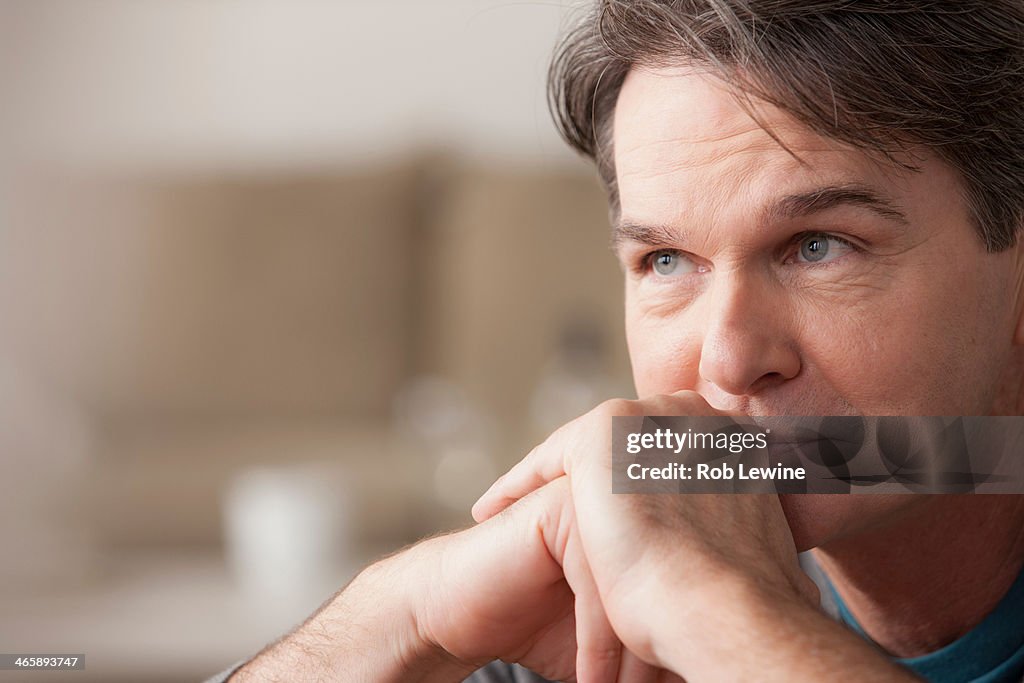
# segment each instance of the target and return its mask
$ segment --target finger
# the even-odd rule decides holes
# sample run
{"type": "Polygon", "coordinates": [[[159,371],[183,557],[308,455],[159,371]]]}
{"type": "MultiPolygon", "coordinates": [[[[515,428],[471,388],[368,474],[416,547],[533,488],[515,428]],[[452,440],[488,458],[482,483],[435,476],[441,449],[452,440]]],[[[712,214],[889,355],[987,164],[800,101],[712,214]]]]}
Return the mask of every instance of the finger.
{"type": "Polygon", "coordinates": [[[680,390],[665,396],[671,400],[671,405],[665,407],[671,412],[666,412],[666,416],[680,414],[688,416],[710,416],[723,415],[737,417],[747,416],[744,412],[736,410],[719,409],[712,406],[702,394],[693,390],[680,390]]]}
{"type": "MultiPolygon", "coordinates": [[[[619,413],[625,405],[637,406],[636,402],[623,401],[608,401],[589,413],[568,423],[557,430],[544,442],[538,445],[508,472],[497,480],[478,500],[472,508],[472,515],[478,523],[491,517],[526,495],[568,472],[569,464],[565,461],[570,453],[567,449],[579,449],[578,441],[586,436],[585,422],[589,417],[619,413]]],[[[714,408],[697,392],[686,390],[669,395],[659,395],[643,402],[646,414],[729,415],[742,415],[737,412],[720,411],[714,408]]]]}
{"type": "Polygon", "coordinates": [[[579,683],[617,683],[623,647],[607,619],[596,584],[585,559],[578,534],[574,528],[569,538],[566,549],[564,569],[567,581],[575,596],[575,614],[577,647],[576,678],[579,683]]]}
{"type": "Polygon", "coordinates": [[[481,522],[491,517],[526,495],[565,474],[564,462],[557,432],[546,441],[537,446],[525,457],[490,487],[473,506],[472,515],[477,522],[481,522]]]}
{"type": "Polygon", "coordinates": [[[628,650],[624,650],[619,672],[618,683],[660,683],[662,670],[647,663],[633,653],[628,650]]]}

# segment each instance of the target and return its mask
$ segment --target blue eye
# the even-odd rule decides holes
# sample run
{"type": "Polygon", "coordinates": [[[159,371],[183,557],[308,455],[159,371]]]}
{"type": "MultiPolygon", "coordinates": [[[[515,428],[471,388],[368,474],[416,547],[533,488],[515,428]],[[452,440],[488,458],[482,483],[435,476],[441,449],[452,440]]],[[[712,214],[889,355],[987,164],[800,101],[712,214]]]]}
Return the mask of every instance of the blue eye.
{"type": "Polygon", "coordinates": [[[645,255],[639,264],[638,272],[644,275],[653,274],[659,277],[677,277],[688,274],[707,272],[707,268],[694,262],[687,253],[674,249],[659,249],[645,255]]]}
{"type": "Polygon", "coordinates": [[[821,234],[811,234],[802,238],[799,242],[798,260],[807,263],[820,263],[835,260],[854,248],[850,242],[831,235],[821,234]]]}
{"type": "Polygon", "coordinates": [[[667,276],[674,274],[680,267],[681,256],[676,252],[665,250],[654,252],[651,256],[651,263],[655,271],[660,275],[667,276]]]}

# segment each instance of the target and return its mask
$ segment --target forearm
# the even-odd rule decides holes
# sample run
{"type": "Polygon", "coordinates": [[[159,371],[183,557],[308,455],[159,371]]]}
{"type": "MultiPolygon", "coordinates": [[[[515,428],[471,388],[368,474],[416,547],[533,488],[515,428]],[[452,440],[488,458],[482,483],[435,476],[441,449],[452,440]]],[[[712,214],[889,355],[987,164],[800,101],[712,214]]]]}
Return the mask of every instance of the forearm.
{"type": "Polygon", "coordinates": [[[356,680],[377,683],[396,681],[421,681],[425,683],[449,683],[463,680],[474,667],[455,660],[423,638],[416,616],[415,602],[423,597],[420,584],[426,581],[429,569],[418,562],[423,554],[417,546],[370,566],[299,628],[265,649],[230,679],[232,683],[287,681],[292,682],[335,680],[356,680]]]}
{"type": "Polygon", "coordinates": [[[689,593],[683,606],[677,599],[663,601],[656,619],[662,634],[653,643],[656,656],[669,669],[683,676],[691,683],[707,681],[754,680],[769,682],[872,681],[899,683],[917,681],[915,676],[890,661],[861,638],[802,600],[779,595],[739,581],[724,581],[716,589],[700,596],[689,593]],[[678,619],[688,611],[691,618],[678,619]]]}

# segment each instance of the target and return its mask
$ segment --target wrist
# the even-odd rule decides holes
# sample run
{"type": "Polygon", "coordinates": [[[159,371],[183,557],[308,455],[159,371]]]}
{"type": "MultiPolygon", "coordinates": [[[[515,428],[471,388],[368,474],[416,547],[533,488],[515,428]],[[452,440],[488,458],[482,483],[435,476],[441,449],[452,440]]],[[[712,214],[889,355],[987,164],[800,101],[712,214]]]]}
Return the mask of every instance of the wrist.
{"type": "Polygon", "coordinates": [[[657,605],[651,632],[651,647],[654,660],[660,665],[692,681],[719,680],[727,673],[737,680],[754,680],[764,672],[758,668],[771,659],[778,646],[777,639],[790,630],[789,623],[828,618],[809,605],[798,591],[769,584],[738,573],[725,572],[697,583],[677,580],[676,585],[665,588],[657,605]]]}
{"type": "Polygon", "coordinates": [[[392,633],[392,652],[401,673],[395,680],[423,683],[442,683],[465,680],[480,664],[462,661],[442,647],[430,628],[432,610],[446,611],[452,606],[431,604],[434,597],[433,585],[437,580],[441,569],[437,564],[439,553],[435,546],[449,537],[444,536],[424,541],[403,552],[386,559],[370,569],[380,575],[374,580],[389,587],[394,600],[394,620],[399,627],[392,633]]]}
{"type": "Polygon", "coordinates": [[[756,680],[774,683],[801,681],[872,681],[899,683],[915,680],[913,676],[891,662],[864,641],[813,606],[799,588],[777,585],[733,573],[725,573],[716,580],[662,601],[656,607],[662,628],[652,640],[654,655],[659,665],[681,676],[691,683],[724,680],[756,680]]]}
{"type": "Polygon", "coordinates": [[[417,566],[415,547],[369,566],[299,628],[263,651],[233,677],[231,681],[267,680],[316,681],[333,677],[377,683],[414,681],[425,683],[443,683],[463,680],[471,670],[469,666],[455,660],[425,637],[418,618],[418,604],[425,593],[419,589],[429,568],[417,566]]]}

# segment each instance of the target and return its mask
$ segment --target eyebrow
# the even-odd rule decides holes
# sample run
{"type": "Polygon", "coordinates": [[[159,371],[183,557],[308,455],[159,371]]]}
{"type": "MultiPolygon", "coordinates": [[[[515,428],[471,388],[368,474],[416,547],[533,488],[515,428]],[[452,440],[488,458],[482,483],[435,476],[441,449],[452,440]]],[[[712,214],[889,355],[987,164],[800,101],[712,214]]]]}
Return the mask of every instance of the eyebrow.
{"type": "MultiPolygon", "coordinates": [[[[773,222],[804,217],[844,206],[854,206],[864,208],[887,220],[905,227],[909,224],[906,216],[895,203],[873,188],[864,185],[848,184],[824,186],[807,191],[783,196],[761,211],[761,224],[767,225],[773,222]]],[[[667,226],[642,224],[629,221],[619,221],[612,227],[611,248],[616,249],[623,243],[629,241],[655,246],[665,246],[678,242],[679,232],[667,226]]]]}
{"type": "Polygon", "coordinates": [[[611,239],[611,248],[616,251],[624,242],[634,242],[655,247],[666,246],[672,244],[678,240],[678,232],[662,225],[650,225],[637,223],[629,221],[617,221],[613,227],[611,239]]]}
{"type": "Polygon", "coordinates": [[[871,187],[858,184],[845,184],[821,187],[805,192],[785,196],[771,205],[762,217],[765,223],[785,219],[798,218],[846,205],[858,206],[869,210],[883,218],[906,226],[908,222],[903,212],[889,199],[871,187]]]}

